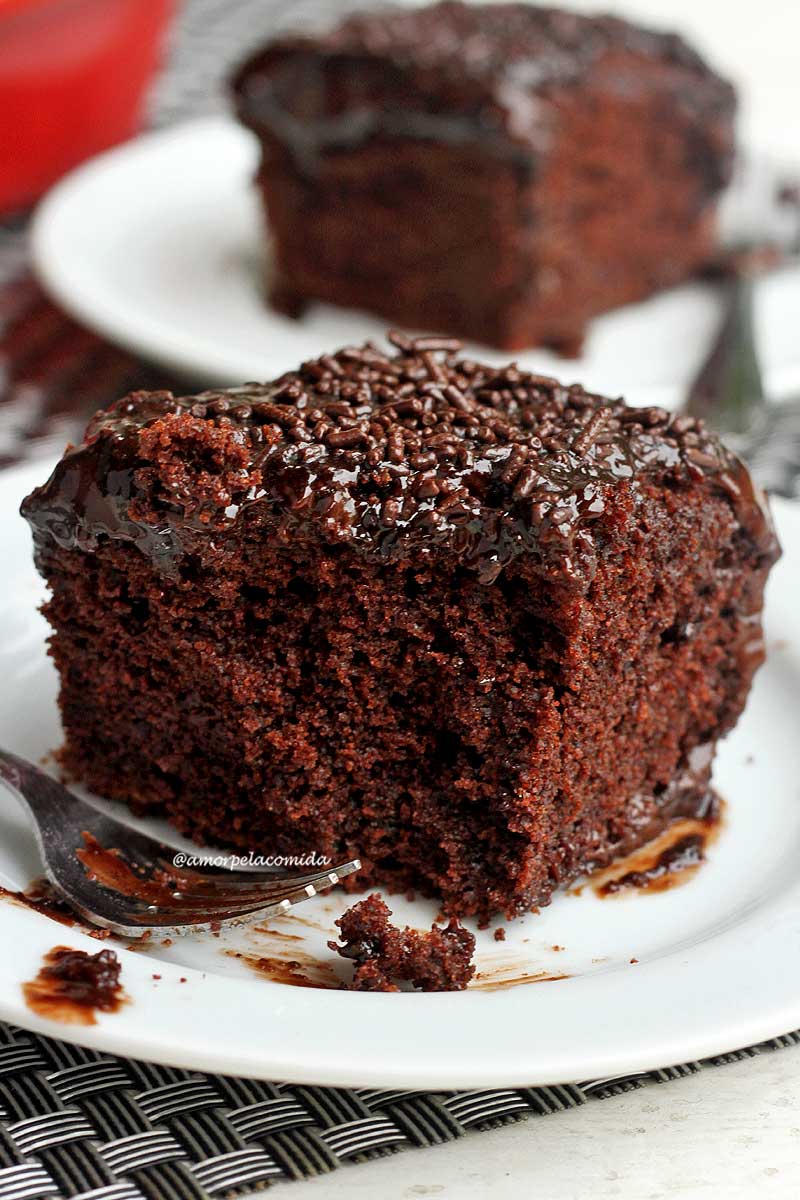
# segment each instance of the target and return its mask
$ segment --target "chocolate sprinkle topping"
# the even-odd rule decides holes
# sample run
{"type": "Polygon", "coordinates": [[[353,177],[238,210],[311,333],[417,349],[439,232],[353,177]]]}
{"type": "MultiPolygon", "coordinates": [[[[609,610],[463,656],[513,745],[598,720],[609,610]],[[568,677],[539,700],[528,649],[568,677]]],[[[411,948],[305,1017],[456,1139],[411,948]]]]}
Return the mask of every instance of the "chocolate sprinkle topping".
{"type": "Polygon", "coordinates": [[[389,334],[394,354],[370,343],[323,356],[271,383],[177,398],[169,392],[134,393],[93,418],[81,447],[68,451],[48,482],[22,504],[38,542],[52,538],[59,546],[90,551],[105,537],[133,542],[168,576],[176,576],[185,553],[200,551],[237,522],[269,523],[277,541],[342,544],[371,559],[423,558],[442,551],[460,556],[488,585],[516,555],[530,554],[543,574],[584,591],[593,577],[598,547],[593,531],[612,497],[635,496],[643,481],[664,480],[674,489],[702,478],[730,498],[739,520],[764,555],[774,555],[776,542],[766,509],[743,464],[698,421],[657,408],[634,408],[511,366],[499,369],[459,357],[454,339],[389,334]]]}
{"type": "MultiPolygon", "coordinates": [[[[477,141],[503,155],[521,151],[521,164],[539,152],[548,139],[547,124],[532,96],[579,83],[604,56],[627,54],[692,73],[692,88],[675,88],[673,104],[695,115],[726,115],[734,104],[733,91],[679,35],[646,29],[611,16],[590,16],[532,4],[469,4],[448,0],[432,5],[351,15],[328,32],[309,37],[288,36],[275,39],[245,62],[233,78],[233,91],[241,120],[255,128],[267,127],[291,149],[299,167],[312,174],[326,150],[357,147],[374,137],[430,139],[453,144],[477,141]]],[[[617,86],[632,86],[627,78],[617,86]]]]}

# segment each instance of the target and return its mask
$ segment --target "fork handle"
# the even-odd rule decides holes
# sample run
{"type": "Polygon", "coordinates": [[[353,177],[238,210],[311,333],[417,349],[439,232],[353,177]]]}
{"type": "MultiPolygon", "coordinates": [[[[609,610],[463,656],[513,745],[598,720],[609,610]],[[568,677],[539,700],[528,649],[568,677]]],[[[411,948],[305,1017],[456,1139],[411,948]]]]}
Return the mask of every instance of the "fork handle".
{"type": "Polygon", "coordinates": [[[64,811],[63,790],[55,780],[25,760],[0,748],[0,778],[14,794],[31,821],[41,858],[46,862],[44,834],[64,822],[64,811]]]}
{"type": "Polygon", "coordinates": [[[687,410],[691,415],[704,418],[714,430],[734,442],[746,442],[759,432],[766,420],[767,401],[756,343],[754,312],[754,296],[755,284],[753,272],[738,269],[726,284],[723,316],[710,350],[691,386],[687,399],[687,410]]]}

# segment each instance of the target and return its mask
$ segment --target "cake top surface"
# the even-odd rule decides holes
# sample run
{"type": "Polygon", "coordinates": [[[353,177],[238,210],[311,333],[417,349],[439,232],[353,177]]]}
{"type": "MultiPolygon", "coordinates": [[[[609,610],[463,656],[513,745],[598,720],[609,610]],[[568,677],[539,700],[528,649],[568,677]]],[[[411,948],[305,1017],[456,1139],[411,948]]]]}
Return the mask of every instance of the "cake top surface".
{"type": "Polygon", "coordinates": [[[457,69],[477,75],[505,73],[510,64],[535,58],[553,72],[573,68],[615,45],[695,69],[705,69],[704,62],[679,35],[648,30],[612,16],[589,16],[557,8],[523,3],[469,4],[454,0],[444,0],[440,3],[420,7],[384,8],[352,14],[331,30],[311,40],[324,52],[372,55],[404,63],[457,69]]]}
{"type": "Polygon", "coordinates": [[[239,523],[289,547],[345,544],[370,559],[420,561],[442,551],[456,555],[488,584],[519,554],[530,555],[544,575],[584,588],[596,564],[595,525],[622,496],[635,498],[647,483],[674,489],[703,483],[728,497],[740,522],[766,555],[776,550],[768,514],[743,464],[695,419],[656,408],[634,408],[511,366],[497,369],[459,356],[458,341],[392,333],[393,353],[371,344],[320,357],[270,383],[178,398],[169,392],[134,393],[93,417],[82,445],[67,451],[48,482],[29,496],[22,507],[38,538],[53,539],[62,547],[92,550],[103,537],[132,541],[166,574],[174,573],[183,555],[203,547],[239,523]]]}
{"type": "MultiPolygon", "coordinates": [[[[326,33],[280,37],[269,43],[249,59],[235,75],[234,86],[243,115],[267,120],[275,115],[269,103],[276,98],[273,75],[288,63],[287,87],[278,98],[281,107],[306,121],[353,106],[364,111],[374,99],[369,88],[360,87],[349,97],[339,89],[324,89],[312,99],[309,72],[293,72],[299,61],[376,60],[383,66],[378,91],[392,86],[385,68],[395,66],[405,78],[414,76],[421,94],[437,93],[444,109],[468,108],[477,95],[510,109],[519,105],[520,94],[578,79],[592,64],[609,52],[624,52],[693,72],[699,84],[691,98],[675,91],[675,103],[725,110],[731,106],[734,92],[678,34],[649,30],[612,16],[592,16],[531,4],[467,4],[452,0],[423,7],[379,9],[351,15],[326,33]]],[[[630,80],[618,86],[630,89],[630,80]]]]}

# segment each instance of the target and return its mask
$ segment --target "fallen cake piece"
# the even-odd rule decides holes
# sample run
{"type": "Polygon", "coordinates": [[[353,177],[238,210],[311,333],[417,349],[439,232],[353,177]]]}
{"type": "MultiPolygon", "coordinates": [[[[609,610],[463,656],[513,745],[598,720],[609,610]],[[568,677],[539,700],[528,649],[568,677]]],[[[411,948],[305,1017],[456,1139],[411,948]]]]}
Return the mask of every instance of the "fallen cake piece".
{"type": "Polygon", "coordinates": [[[240,68],[231,84],[239,119],[258,136],[262,156],[257,178],[274,253],[268,280],[273,305],[295,316],[313,299],[362,308],[415,328],[434,328],[511,350],[542,343],[575,352],[590,317],[685,279],[712,256],[716,203],[731,174],[735,92],[680,37],[639,28],[621,20],[525,4],[444,3],[351,16],[327,34],[278,38],[261,49],[240,68]]]}
{"type": "Polygon", "coordinates": [[[341,945],[334,941],[328,942],[329,948],[355,963],[352,981],[346,986],[351,990],[399,992],[397,981],[409,981],[415,989],[423,991],[443,991],[464,990],[476,970],[472,961],[476,938],[453,917],[443,929],[435,924],[428,933],[408,927],[402,930],[390,923],[391,911],[377,894],[372,894],[346,911],[335,923],[340,930],[341,945]]]}
{"type": "Polygon", "coordinates": [[[394,334],[395,353],[370,345],[323,356],[272,383],[178,398],[167,392],[133,394],[93,418],[82,445],[68,450],[48,481],[24,501],[39,569],[50,584],[51,651],[60,675],[65,767],[100,794],[127,801],[136,813],[165,813],[184,835],[264,853],[361,857],[364,870],[344,885],[352,891],[376,884],[438,896],[447,914],[511,917],[547,902],[555,888],[651,839],[675,817],[705,812],[714,744],[737,720],[763,652],[760,616],[765,578],[779,552],[768,514],[743,464],[697,421],[655,408],[634,409],[541,376],[462,359],[451,341],[394,334]]]}

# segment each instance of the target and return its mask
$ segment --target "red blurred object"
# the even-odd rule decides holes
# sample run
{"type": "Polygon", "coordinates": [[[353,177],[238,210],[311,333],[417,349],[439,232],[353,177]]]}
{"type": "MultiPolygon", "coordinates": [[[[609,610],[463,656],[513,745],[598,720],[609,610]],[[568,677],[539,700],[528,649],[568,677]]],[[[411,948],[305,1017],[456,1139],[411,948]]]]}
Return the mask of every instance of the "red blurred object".
{"type": "Polygon", "coordinates": [[[0,0],[0,215],[27,207],[54,181],[76,163],[133,135],[140,123],[147,86],[158,64],[163,38],[175,0],[0,0]]]}

